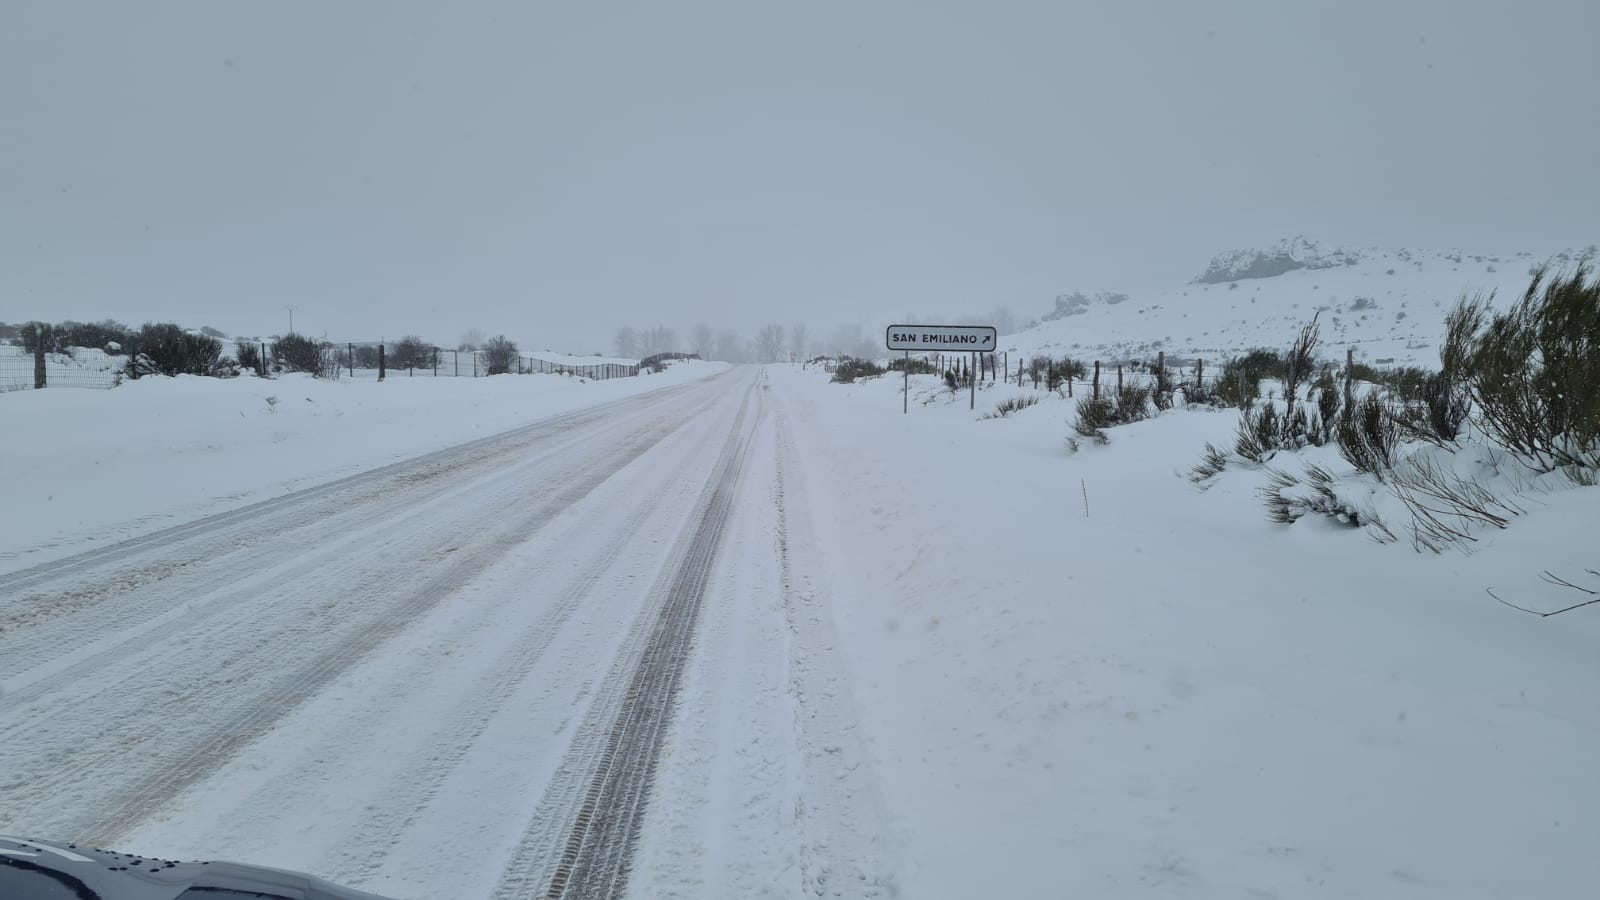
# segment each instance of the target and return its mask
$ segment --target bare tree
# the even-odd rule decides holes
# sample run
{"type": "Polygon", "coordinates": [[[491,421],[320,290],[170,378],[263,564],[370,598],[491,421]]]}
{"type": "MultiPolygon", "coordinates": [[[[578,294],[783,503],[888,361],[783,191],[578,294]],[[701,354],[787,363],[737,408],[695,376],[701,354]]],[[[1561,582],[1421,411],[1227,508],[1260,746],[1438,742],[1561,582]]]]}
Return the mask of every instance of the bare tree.
{"type": "Polygon", "coordinates": [[[463,333],[457,348],[460,351],[474,351],[485,348],[486,335],[481,329],[473,328],[463,333]]]}
{"type": "Polygon", "coordinates": [[[807,322],[800,321],[794,324],[790,330],[789,339],[789,349],[796,359],[805,359],[809,345],[807,322]]]}
{"type": "Polygon", "coordinates": [[[843,355],[864,358],[869,358],[875,355],[881,345],[875,342],[868,340],[860,324],[852,322],[837,324],[831,335],[827,351],[835,355],[843,355]]]}
{"type": "Polygon", "coordinates": [[[640,352],[640,342],[639,335],[632,326],[622,326],[617,329],[614,336],[614,345],[618,357],[634,359],[638,359],[645,355],[640,352]]]}
{"type": "Polygon", "coordinates": [[[754,339],[754,351],[757,362],[769,363],[778,361],[784,352],[785,342],[785,330],[783,325],[774,323],[763,326],[758,331],[754,339]]]}
{"type": "Polygon", "coordinates": [[[714,338],[711,326],[703,321],[694,325],[693,332],[692,351],[698,353],[702,358],[710,359],[714,349],[714,338]]]}
{"type": "Polygon", "coordinates": [[[734,363],[745,362],[745,357],[738,334],[732,331],[723,331],[717,334],[713,356],[716,360],[734,363]]]}
{"type": "Polygon", "coordinates": [[[673,330],[663,325],[658,325],[645,329],[640,334],[640,349],[642,357],[648,357],[659,353],[677,350],[677,336],[673,330]]]}

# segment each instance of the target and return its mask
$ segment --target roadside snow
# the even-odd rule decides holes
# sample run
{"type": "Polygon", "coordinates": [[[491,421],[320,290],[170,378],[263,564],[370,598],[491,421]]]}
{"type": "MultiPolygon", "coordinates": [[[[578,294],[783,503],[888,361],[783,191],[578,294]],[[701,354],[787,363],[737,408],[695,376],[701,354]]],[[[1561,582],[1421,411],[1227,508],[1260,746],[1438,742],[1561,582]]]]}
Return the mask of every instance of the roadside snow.
{"type": "Polygon", "coordinates": [[[1600,491],[1582,488],[1548,495],[1471,554],[1424,555],[1316,520],[1274,526],[1257,496],[1261,473],[1226,473],[1205,493],[1183,477],[1207,441],[1228,443],[1237,422],[1233,412],[1181,411],[1110,431],[1111,445],[1067,451],[1072,405],[1052,398],[1002,419],[976,420],[1018,388],[980,390],[977,411],[925,378],[914,379],[910,416],[901,414],[899,377],[833,386],[818,369],[773,368],[774,391],[788,407],[826,560],[825,579],[875,768],[905,847],[903,897],[1472,897],[1569,898],[1588,894],[1600,876],[1600,782],[1591,774],[1600,710],[1594,699],[1600,619],[1593,609],[1544,620],[1506,609],[1484,593],[1489,586],[1534,605],[1579,598],[1538,580],[1546,568],[1576,576],[1593,566],[1600,491]]]}
{"type": "Polygon", "coordinates": [[[364,379],[327,381],[294,374],[270,380],[148,377],[111,390],[48,389],[0,394],[0,418],[7,436],[0,472],[0,492],[10,513],[0,516],[0,572],[44,562],[140,531],[181,522],[600,403],[704,377],[725,370],[725,364],[688,361],[672,364],[665,372],[597,382],[557,375],[501,376],[473,379],[392,376],[384,383],[364,379]]]}

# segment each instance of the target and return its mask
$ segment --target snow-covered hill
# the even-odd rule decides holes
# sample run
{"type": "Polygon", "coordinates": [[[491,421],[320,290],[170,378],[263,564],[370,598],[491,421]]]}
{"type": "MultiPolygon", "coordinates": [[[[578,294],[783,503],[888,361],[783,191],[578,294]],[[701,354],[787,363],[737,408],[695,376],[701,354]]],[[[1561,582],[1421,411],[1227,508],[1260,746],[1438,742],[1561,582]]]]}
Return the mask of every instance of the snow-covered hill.
{"type": "Polygon", "coordinates": [[[1505,302],[1526,291],[1532,269],[1544,262],[1559,270],[1596,256],[1595,247],[1540,255],[1526,251],[1499,255],[1458,251],[1329,248],[1299,237],[1264,250],[1232,251],[1216,255],[1197,280],[1152,293],[1080,292],[1062,295],[1040,325],[1002,338],[1000,348],[1015,357],[1042,354],[1104,360],[1147,359],[1164,350],[1170,360],[1220,360],[1250,347],[1285,347],[1301,325],[1320,313],[1324,355],[1342,357],[1346,347],[1354,347],[1357,360],[1372,364],[1436,366],[1445,317],[1463,295],[1494,292],[1505,302]]]}

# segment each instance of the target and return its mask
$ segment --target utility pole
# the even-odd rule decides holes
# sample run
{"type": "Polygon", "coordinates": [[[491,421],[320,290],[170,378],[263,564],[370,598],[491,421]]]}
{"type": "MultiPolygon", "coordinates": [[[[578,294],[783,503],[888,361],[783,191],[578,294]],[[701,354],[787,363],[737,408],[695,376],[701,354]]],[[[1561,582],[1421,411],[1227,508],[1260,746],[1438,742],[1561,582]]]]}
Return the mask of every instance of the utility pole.
{"type": "Polygon", "coordinates": [[[293,313],[298,307],[295,305],[285,305],[284,309],[288,310],[289,318],[289,333],[294,334],[293,321],[293,313]]]}

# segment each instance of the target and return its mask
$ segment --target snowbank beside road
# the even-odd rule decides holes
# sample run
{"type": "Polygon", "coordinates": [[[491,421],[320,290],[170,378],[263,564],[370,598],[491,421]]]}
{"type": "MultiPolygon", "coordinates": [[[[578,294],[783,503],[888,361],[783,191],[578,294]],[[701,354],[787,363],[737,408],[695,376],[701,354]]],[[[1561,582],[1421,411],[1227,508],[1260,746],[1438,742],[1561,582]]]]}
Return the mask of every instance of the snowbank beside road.
{"type": "Polygon", "coordinates": [[[393,376],[384,383],[364,380],[321,381],[299,374],[272,379],[144,378],[109,391],[51,389],[0,394],[0,420],[7,436],[0,465],[0,492],[10,513],[0,517],[0,571],[13,570],[129,536],[129,532],[177,523],[607,401],[702,378],[727,369],[724,364],[684,360],[659,373],[597,382],[556,375],[507,376],[469,379],[393,376]]]}
{"type": "Polygon", "coordinates": [[[926,377],[914,378],[910,415],[901,415],[899,376],[833,386],[820,371],[774,367],[774,390],[788,406],[825,555],[827,582],[868,745],[907,851],[900,887],[904,897],[1578,897],[1596,881],[1600,794],[1589,757],[1600,736],[1594,609],[1542,620],[1496,605],[1485,586],[1527,599],[1535,591],[1577,602],[1538,578],[1546,567],[1577,577],[1600,525],[1600,490],[1580,489],[1545,496],[1470,556],[1420,554],[1318,521],[1272,525],[1258,496],[1261,472],[1228,472],[1203,494],[1183,477],[1208,441],[1230,444],[1236,413],[1183,410],[1110,431],[1111,446],[1066,451],[1074,405],[1052,398],[1002,419],[975,420],[1019,388],[980,390],[976,412],[926,377]]]}

